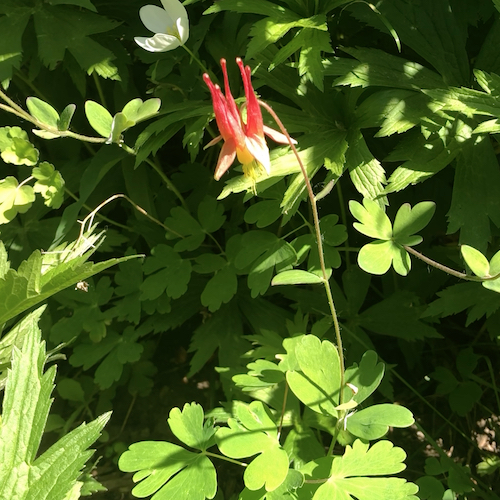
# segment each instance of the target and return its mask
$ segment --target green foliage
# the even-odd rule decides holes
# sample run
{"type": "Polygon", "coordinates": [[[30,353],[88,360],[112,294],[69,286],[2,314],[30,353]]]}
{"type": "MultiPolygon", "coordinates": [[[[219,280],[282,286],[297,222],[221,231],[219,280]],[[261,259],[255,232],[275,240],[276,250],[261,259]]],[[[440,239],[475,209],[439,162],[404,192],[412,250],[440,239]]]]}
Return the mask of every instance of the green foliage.
{"type": "Polygon", "coordinates": [[[362,205],[355,201],[351,201],[349,205],[352,215],[361,222],[355,222],[354,226],[358,231],[367,236],[377,238],[375,242],[364,245],[358,255],[358,263],[362,270],[375,274],[385,274],[392,264],[396,272],[405,277],[411,269],[411,260],[404,246],[413,246],[421,243],[423,238],[415,233],[422,230],[429,222],[434,213],[435,207],[434,202],[421,202],[412,209],[409,204],[402,205],[397,212],[393,227],[382,208],[377,203],[365,198],[362,205]]]}
{"type": "Polygon", "coordinates": [[[14,348],[12,352],[12,367],[7,377],[0,430],[0,498],[18,498],[23,499],[34,498],[61,500],[69,498],[79,498],[83,483],[79,478],[85,463],[91,456],[93,451],[86,449],[98,439],[103,428],[110,417],[110,413],[104,414],[88,424],[82,424],[66,435],[41,454],[38,451],[51,404],[50,395],[54,386],[55,366],[50,367],[44,374],[44,365],[46,361],[45,343],[40,340],[40,329],[36,326],[43,310],[39,309],[25,317],[19,326],[23,340],[21,349],[14,348]]]}
{"type": "MultiPolygon", "coordinates": [[[[48,300],[41,324],[51,357],[62,357],[57,414],[50,417],[51,442],[68,435],[83,415],[98,415],[114,407],[122,434],[109,446],[104,445],[98,469],[110,470],[126,447],[119,464],[136,478],[135,496],[160,498],[327,499],[415,498],[417,484],[419,498],[498,500],[498,468],[487,452],[488,430],[477,426],[498,413],[498,389],[493,367],[498,364],[500,183],[498,156],[500,69],[500,12],[497,0],[382,0],[377,2],[272,0],[186,2],[190,34],[184,46],[158,54],[138,48],[133,39],[144,32],[137,2],[74,0],[6,0],[0,4],[0,229],[0,389],[15,351],[23,346],[25,326],[16,316],[48,300]],[[308,188],[291,147],[267,140],[272,170],[253,179],[242,174],[238,156],[219,184],[212,179],[221,143],[204,149],[219,133],[203,72],[224,88],[219,59],[227,59],[228,82],[246,124],[248,108],[235,59],[239,55],[250,66],[256,95],[274,109],[293,138],[311,184],[319,221],[308,203],[308,188]],[[170,412],[169,425],[178,443],[156,442],[166,408],[198,399],[205,407],[193,403],[170,412]],[[423,464],[414,436],[424,440],[440,458],[423,464]],[[404,471],[399,428],[404,426],[409,468],[404,471]],[[220,459],[241,467],[241,481],[221,466],[220,459]],[[86,230],[96,222],[107,231],[106,241],[86,230]],[[330,286],[335,313],[324,291],[330,286]],[[324,266],[316,250],[322,242],[324,266]],[[94,252],[97,264],[85,261],[94,252]]],[[[84,474],[65,498],[75,498],[97,487],[84,474]]],[[[263,109],[264,126],[279,128],[263,109]]]]}

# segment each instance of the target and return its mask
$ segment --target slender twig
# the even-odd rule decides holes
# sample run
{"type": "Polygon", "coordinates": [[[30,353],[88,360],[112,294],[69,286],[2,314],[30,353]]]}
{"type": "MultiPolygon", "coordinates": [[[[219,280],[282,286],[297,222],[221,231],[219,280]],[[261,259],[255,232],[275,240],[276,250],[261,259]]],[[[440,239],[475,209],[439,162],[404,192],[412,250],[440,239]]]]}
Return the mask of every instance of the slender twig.
{"type": "Polygon", "coordinates": [[[129,202],[133,207],[152,221],[177,237],[184,238],[184,236],[172,229],[167,226],[152,216],[148,214],[145,210],[134,202],[127,196],[123,194],[115,194],[103,202],[99,205],[91,212],[84,218],[81,224],[81,228],[80,237],[82,237],[85,231],[85,227],[91,227],[93,223],[94,218],[100,209],[110,202],[120,198],[122,198],[129,202]]]}
{"type": "Polygon", "coordinates": [[[457,271],[435,261],[429,258],[417,251],[411,247],[403,245],[404,249],[411,254],[428,264],[446,273],[461,279],[477,282],[490,281],[498,279],[500,277],[500,273],[493,276],[484,277],[480,277],[471,275],[457,271]]]}
{"type": "Polygon", "coordinates": [[[291,137],[278,116],[268,104],[260,100],[259,104],[270,113],[283,133],[287,138],[290,146],[300,166],[304,178],[309,199],[312,209],[317,246],[320,266],[322,273],[323,281],[334,326],[339,357],[340,365],[340,383],[339,404],[343,404],[343,393],[345,378],[345,364],[343,350],[343,346],[338,319],[329,282],[324,259],[324,254],[321,231],[316,199],[305,167],[291,137]]]}
{"type": "Polygon", "coordinates": [[[229,462],[245,467],[249,466],[248,465],[247,463],[241,462],[222,455],[216,454],[208,451],[204,451],[204,454],[208,456],[220,459],[229,462]]]}

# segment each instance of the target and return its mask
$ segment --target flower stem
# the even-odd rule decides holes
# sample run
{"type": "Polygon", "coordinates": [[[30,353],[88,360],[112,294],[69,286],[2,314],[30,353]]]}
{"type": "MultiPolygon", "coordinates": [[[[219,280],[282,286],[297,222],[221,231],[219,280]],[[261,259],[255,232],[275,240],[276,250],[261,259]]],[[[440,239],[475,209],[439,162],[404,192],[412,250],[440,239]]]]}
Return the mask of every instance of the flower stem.
{"type": "Polygon", "coordinates": [[[203,73],[208,73],[208,70],[194,53],[185,45],[181,45],[191,57],[200,67],[202,69],[203,73]]]}
{"type": "MultiPolygon", "coordinates": [[[[335,333],[340,364],[340,381],[339,404],[343,404],[343,392],[345,381],[345,364],[343,352],[343,346],[338,319],[329,282],[324,259],[324,253],[316,199],[305,167],[291,138],[283,124],[272,108],[265,102],[258,100],[259,104],[270,113],[283,133],[287,138],[290,146],[300,166],[305,182],[308,195],[312,210],[318,253],[321,270],[326,294],[333,322],[335,333]]],[[[340,416],[337,422],[341,422],[340,416]]]]}

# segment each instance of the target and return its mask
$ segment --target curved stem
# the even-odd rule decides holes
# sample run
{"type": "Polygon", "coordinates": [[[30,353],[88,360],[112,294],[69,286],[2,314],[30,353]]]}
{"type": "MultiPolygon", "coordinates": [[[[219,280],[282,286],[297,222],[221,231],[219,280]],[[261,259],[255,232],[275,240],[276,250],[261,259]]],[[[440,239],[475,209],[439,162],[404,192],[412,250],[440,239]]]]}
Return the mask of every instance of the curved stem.
{"type": "Polygon", "coordinates": [[[181,45],[192,58],[200,67],[202,69],[203,73],[208,73],[208,70],[194,53],[185,45],[181,45]]]}
{"type": "Polygon", "coordinates": [[[313,214],[315,233],[316,237],[319,260],[323,278],[323,282],[325,289],[331,314],[333,321],[340,364],[340,381],[339,404],[343,404],[343,392],[345,381],[345,364],[343,352],[343,346],[338,319],[329,282],[325,264],[322,238],[320,224],[317,207],[317,201],[314,195],[310,181],[305,167],[291,138],[283,124],[272,108],[265,102],[258,100],[259,104],[268,111],[276,122],[280,129],[287,138],[290,146],[298,162],[305,180],[306,187],[313,214]]]}
{"type": "Polygon", "coordinates": [[[85,227],[88,222],[88,226],[91,227],[93,223],[94,218],[100,209],[112,201],[117,199],[122,198],[129,202],[133,207],[148,218],[155,223],[159,225],[167,231],[181,238],[185,237],[174,230],[171,229],[155,218],[150,215],[141,207],[134,202],[127,196],[123,194],[115,194],[103,202],[99,205],[84,218],[81,224],[81,236],[85,231],[85,227]]]}
{"type": "Polygon", "coordinates": [[[413,255],[428,264],[446,273],[461,279],[477,282],[490,281],[498,279],[500,277],[500,273],[496,275],[487,277],[481,277],[469,275],[465,273],[460,272],[441,264],[429,258],[417,251],[411,247],[404,245],[403,244],[403,248],[409,253],[413,255]]]}

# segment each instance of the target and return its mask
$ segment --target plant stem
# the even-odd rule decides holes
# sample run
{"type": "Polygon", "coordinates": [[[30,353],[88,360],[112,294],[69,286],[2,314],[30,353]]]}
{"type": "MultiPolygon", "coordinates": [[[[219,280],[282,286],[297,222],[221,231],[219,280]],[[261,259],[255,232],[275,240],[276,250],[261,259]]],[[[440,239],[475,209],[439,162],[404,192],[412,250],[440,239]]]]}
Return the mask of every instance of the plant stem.
{"type": "MultiPolygon", "coordinates": [[[[306,169],[288,132],[279,118],[272,108],[265,102],[258,100],[259,104],[268,111],[276,122],[280,129],[287,138],[290,146],[298,162],[305,180],[306,187],[313,214],[315,232],[320,265],[323,277],[323,281],[334,326],[340,365],[340,381],[339,404],[343,404],[343,392],[345,381],[345,365],[343,351],[343,346],[338,319],[328,278],[324,259],[324,255],[321,231],[316,201],[306,169]]],[[[337,423],[341,423],[341,418],[339,418],[337,423]]]]}
{"type": "Polygon", "coordinates": [[[431,259],[422,254],[411,247],[404,245],[403,244],[403,248],[409,253],[413,255],[428,264],[446,273],[461,279],[477,282],[489,281],[498,279],[500,277],[500,273],[496,275],[487,277],[482,277],[474,276],[454,270],[431,259]]]}
{"type": "Polygon", "coordinates": [[[249,464],[242,462],[238,461],[225,456],[209,452],[210,451],[204,451],[204,455],[220,459],[245,467],[249,464]]]}
{"type": "Polygon", "coordinates": [[[203,73],[208,73],[208,70],[194,53],[185,45],[181,45],[192,58],[200,67],[202,69],[203,73]]]}

